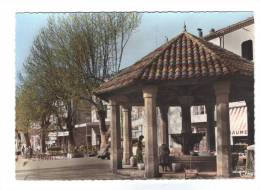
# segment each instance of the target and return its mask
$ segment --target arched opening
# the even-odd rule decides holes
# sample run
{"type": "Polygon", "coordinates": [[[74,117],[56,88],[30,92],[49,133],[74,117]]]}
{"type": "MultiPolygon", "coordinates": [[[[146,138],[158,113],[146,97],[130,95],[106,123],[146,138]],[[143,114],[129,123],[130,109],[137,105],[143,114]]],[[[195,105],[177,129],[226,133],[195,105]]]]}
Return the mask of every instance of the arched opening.
{"type": "Polygon", "coordinates": [[[253,61],[253,45],[252,40],[246,40],[248,41],[244,41],[241,45],[242,55],[242,57],[247,59],[251,61],[252,59],[253,61]]]}

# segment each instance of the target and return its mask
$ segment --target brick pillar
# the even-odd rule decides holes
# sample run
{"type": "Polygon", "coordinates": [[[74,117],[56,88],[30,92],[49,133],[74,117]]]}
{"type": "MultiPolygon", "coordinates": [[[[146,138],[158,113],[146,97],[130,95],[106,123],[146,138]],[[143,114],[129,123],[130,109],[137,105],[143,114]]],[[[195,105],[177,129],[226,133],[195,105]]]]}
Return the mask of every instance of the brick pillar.
{"type": "Polygon", "coordinates": [[[110,135],[111,141],[111,157],[110,155],[111,163],[111,168],[113,173],[117,173],[117,169],[121,169],[122,167],[121,148],[121,144],[120,119],[120,113],[119,106],[116,101],[112,100],[110,100],[111,116],[110,120],[111,136],[110,135]]]}
{"type": "Polygon", "coordinates": [[[122,107],[123,117],[123,163],[126,164],[130,164],[130,157],[133,155],[132,150],[132,134],[131,117],[131,106],[127,105],[123,105],[122,107]]]}
{"type": "Polygon", "coordinates": [[[182,150],[183,154],[187,155],[191,154],[189,152],[189,140],[186,138],[190,138],[189,137],[192,132],[191,125],[191,115],[190,108],[192,104],[193,100],[193,97],[191,96],[181,96],[183,97],[179,97],[179,101],[181,105],[182,121],[182,128],[181,133],[184,134],[183,138],[184,141],[182,146],[182,150]]]}
{"type": "Polygon", "coordinates": [[[162,106],[158,107],[160,108],[160,117],[161,115],[160,120],[160,143],[163,144],[167,144],[165,145],[169,146],[168,131],[168,111],[169,107],[167,106],[162,106]]]}
{"type": "Polygon", "coordinates": [[[214,85],[216,98],[216,103],[217,135],[217,145],[216,143],[217,149],[217,176],[222,177],[230,177],[231,173],[232,166],[230,142],[230,133],[229,112],[229,96],[230,86],[229,82],[223,81],[224,82],[219,82],[214,85]]]}
{"type": "Polygon", "coordinates": [[[159,173],[158,158],[158,151],[157,134],[157,130],[156,109],[156,102],[157,88],[154,86],[146,86],[143,88],[144,108],[144,118],[145,150],[145,177],[148,178],[158,177],[159,173]]]}
{"type": "Polygon", "coordinates": [[[248,134],[248,145],[251,145],[255,143],[254,140],[254,133],[255,135],[254,124],[254,97],[250,97],[252,98],[248,98],[246,99],[247,113],[247,118],[248,134]]]}
{"type": "Polygon", "coordinates": [[[206,107],[207,117],[207,150],[213,152],[211,151],[215,151],[215,129],[214,112],[214,107],[215,107],[213,103],[208,103],[204,106],[206,107]]]}

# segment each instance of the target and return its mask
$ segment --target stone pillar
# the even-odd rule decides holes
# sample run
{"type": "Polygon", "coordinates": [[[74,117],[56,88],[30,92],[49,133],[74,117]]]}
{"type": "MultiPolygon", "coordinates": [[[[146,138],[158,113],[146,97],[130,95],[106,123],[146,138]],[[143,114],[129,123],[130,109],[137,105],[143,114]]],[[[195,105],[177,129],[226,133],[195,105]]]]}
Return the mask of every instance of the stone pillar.
{"type": "Polygon", "coordinates": [[[191,96],[181,96],[183,97],[179,97],[179,101],[181,105],[182,121],[182,128],[181,132],[183,135],[183,141],[182,150],[183,154],[187,155],[190,154],[189,151],[189,139],[186,138],[189,138],[191,133],[192,133],[191,122],[191,115],[190,108],[192,104],[193,100],[193,97],[191,96]]]}
{"type": "Polygon", "coordinates": [[[207,119],[207,150],[211,152],[214,151],[215,151],[215,129],[214,112],[214,107],[215,107],[213,103],[208,103],[204,106],[206,107],[207,119]]]}
{"type": "Polygon", "coordinates": [[[110,100],[111,117],[110,120],[111,136],[110,134],[111,142],[111,157],[110,155],[111,163],[111,168],[113,173],[117,173],[117,169],[121,169],[122,167],[121,148],[121,144],[120,119],[120,112],[118,103],[114,100],[110,100]]]}
{"type": "Polygon", "coordinates": [[[229,112],[229,96],[230,86],[229,82],[225,81],[221,82],[219,82],[214,85],[216,98],[216,108],[217,130],[217,145],[216,143],[217,149],[217,176],[222,177],[229,177],[231,174],[232,164],[230,141],[230,133],[229,112]]]}
{"type": "Polygon", "coordinates": [[[143,88],[144,108],[144,119],[145,149],[145,177],[148,178],[158,177],[159,173],[158,158],[158,153],[157,132],[157,128],[156,107],[156,103],[157,87],[153,86],[146,86],[143,88]]]}
{"type": "Polygon", "coordinates": [[[161,144],[165,144],[169,147],[168,130],[168,111],[169,107],[167,106],[161,106],[159,107],[160,109],[160,117],[161,115],[160,120],[160,142],[161,144]]]}
{"type": "Polygon", "coordinates": [[[251,145],[255,143],[254,138],[255,131],[254,126],[254,118],[255,120],[254,115],[254,97],[250,97],[252,98],[248,98],[246,99],[247,113],[247,118],[248,134],[248,145],[251,145]]]}
{"type": "Polygon", "coordinates": [[[130,157],[133,155],[132,150],[132,134],[131,117],[131,106],[127,105],[123,105],[122,107],[123,117],[123,163],[128,165],[129,163],[130,165],[130,157]]]}

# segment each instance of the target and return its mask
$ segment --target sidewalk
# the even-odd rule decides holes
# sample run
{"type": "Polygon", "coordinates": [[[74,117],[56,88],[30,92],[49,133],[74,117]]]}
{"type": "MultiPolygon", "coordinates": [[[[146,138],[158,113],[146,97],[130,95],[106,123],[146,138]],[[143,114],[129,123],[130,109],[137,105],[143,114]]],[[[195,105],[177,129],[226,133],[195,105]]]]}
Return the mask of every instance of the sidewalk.
{"type": "MultiPolygon", "coordinates": [[[[82,165],[83,166],[90,163],[90,162],[94,164],[101,163],[99,162],[101,161],[94,157],[89,157],[91,158],[76,158],[60,160],[35,160],[23,159],[19,159],[16,163],[16,171],[29,170],[34,170],[52,168],[60,168],[67,167],[80,166],[82,165]]],[[[108,160],[102,160],[102,164],[106,165],[110,163],[109,162],[108,160]]]]}

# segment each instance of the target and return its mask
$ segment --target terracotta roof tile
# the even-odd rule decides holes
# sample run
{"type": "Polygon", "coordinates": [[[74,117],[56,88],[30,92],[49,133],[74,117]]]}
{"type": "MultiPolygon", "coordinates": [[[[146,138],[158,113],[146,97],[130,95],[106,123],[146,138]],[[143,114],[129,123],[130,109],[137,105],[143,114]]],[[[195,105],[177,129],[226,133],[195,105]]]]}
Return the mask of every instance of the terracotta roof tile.
{"type": "Polygon", "coordinates": [[[100,94],[136,83],[135,81],[150,81],[173,80],[171,81],[182,79],[210,77],[230,75],[236,73],[241,74],[239,75],[253,76],[253,64],[247,60],[231,52],[186,32],[184,32],[160,47],[146,56],[135,64],[123,70],[107,82],[102,84],[95,93],[100,94]]]}

